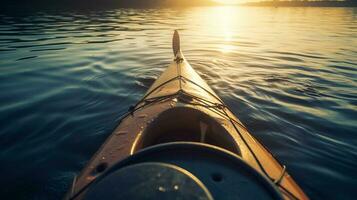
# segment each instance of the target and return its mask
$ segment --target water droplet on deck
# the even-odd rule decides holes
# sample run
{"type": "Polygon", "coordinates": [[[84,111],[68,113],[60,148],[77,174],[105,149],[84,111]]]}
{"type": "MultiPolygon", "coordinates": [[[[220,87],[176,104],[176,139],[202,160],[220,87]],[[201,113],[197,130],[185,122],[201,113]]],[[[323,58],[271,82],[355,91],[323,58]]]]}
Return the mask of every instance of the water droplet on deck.
{"type": "Polygon", "coordinates": [[[115,135],[119,136],[117,135],[123,135],[127,134],[127,131],[118,131],[115,135]]]}
{"type": "Polygon", "coordinates": [[[148,116],[147,114],[141,114],[137,117],[142,118],[144,118],[148,116]]]}

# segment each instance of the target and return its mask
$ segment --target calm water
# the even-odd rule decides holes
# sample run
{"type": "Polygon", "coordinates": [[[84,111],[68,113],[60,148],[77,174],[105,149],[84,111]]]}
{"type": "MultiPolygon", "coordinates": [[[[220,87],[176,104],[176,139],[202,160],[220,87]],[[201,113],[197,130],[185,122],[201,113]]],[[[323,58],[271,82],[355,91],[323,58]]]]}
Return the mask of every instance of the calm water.
{"type": "Polygon", "coordinates": [[[111,132],[121,115],[142,96],[155,79],[166,67],[172,58],[171,37],[174,29],[180,29],[184,53],[192,65],[232,109],[257,139],[263,142],[286,167],[291,174],[312,199],[355,199],[357,192],[357,9],[338,8],[256,8],[214,7],[210,8],[169,9],[146,10],[124,9],[84,12],[36,12],[14,16],[0,13],[0,160],[1,166],[0,199],[61,199],[75,174],[79,171],[111,132]]]}

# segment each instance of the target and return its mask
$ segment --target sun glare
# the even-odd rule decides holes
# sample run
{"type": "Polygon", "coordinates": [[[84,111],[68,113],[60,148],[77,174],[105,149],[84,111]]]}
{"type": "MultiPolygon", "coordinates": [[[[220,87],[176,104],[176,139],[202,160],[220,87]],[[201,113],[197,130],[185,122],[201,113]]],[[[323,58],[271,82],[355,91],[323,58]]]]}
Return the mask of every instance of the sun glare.
{"type": "Polygon", "coordinates": [[[206,31],[215,36],[221,38],[223,43],[219,46],[220,52],[226,53],[234,51],[236,47],[231,43],[236,39],[234,33],[238,33],[240,31],[235,28],[237,23],[244,24],[244,20],[246,19],[243,14],[238,11],[236,7],[224,6],[223,7],[219,7],[212,9],[212,11],[207,14],[204,21],[209,29],[206,31]]]}

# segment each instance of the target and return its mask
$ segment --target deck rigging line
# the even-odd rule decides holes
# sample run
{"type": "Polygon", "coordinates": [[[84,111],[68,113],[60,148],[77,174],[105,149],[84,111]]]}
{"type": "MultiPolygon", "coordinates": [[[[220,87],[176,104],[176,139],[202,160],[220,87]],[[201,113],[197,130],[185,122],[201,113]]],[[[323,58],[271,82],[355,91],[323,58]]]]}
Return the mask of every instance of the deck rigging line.
{"type": "MultiPolygon", "coordinates": [[[[246,129],[244,125],[231,117],[229,115],[225,109],[232,113],[233,113],[225,103],[219,98],[211,92],[205,88],[193,81],[185,77],[180,74],[177,76],[168,80],[154,88],[133,106],[130,106],[127,112],[121,115],[118,123],[120,123],[123,119],[129,115],[133,115],[134,112],[147,106],[155,103],[165,101],[173,98],[178,96],[182,94],[189,96],[202,104],[189,102],[190,101],[184,102],[191,105],[202,106],[228,119],[231,123],[236,131],[240,136],[254,158],[259,167],[266,177],[267,177],[278,187],[291,199],[296,200],[300,199],[297,197],[284,187],[280,184],[285,174],[286,167],[280,163],[276,158],[276,160],[283,168],[282,175],[277,179],[272,178],[264,168],[262,164],[255,154],[246,140],[240,132],[236,125],[237,124],[243,128],[246,129]],[[199,87],[221,103],[216,103],[190,94],[184,91],[181,86],[181,81],[183,80],[187,81],[199,87]],[[172,94],[165,95],[147,99],[146,98],[154,92],[165,85],[175,80],[179,80],[180,84],[180,89],[176,92],[172,94]]],[[[92,180],[75,194],[68,199],[73,200],[77,197],[84,191],[96,180],[103,175],[99,175],[100,176],[92,180]]],[[[177,62],[177,67],[180,68],[178,64],[184,60],[179,57],[174,60],[177,62]],[[177,61],[175,60],[180,59],[177,61]]],[[[274,158],[274,155],[266,148],[266,149],[274,158]]]]}

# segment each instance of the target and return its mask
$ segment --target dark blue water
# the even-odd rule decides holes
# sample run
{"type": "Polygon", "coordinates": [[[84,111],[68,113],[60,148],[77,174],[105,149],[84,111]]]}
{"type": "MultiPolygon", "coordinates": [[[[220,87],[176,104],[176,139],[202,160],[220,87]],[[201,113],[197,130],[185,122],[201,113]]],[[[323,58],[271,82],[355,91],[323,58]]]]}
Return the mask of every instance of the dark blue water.
{"type": "Polygon", "coordinates": [[[61,199],[72,180],[115,127],[120,116],[141,97],[159,74],[164,70],[171,60],[171,35],[176,28],[180,29],[184,53],[192,65],[232,109],[257,139],[266,145],[287,168],[290,173],[312,199],[355,199],[357,192],[357,10],[352,8],[260,8],[215,7],[211,8],[169,9],[120,9],[82,12],[76,11],[47,12],[47,11],[13,15],[0,13],[0,166],[1,171],[0,186],[0,199],[61,199]]]}

